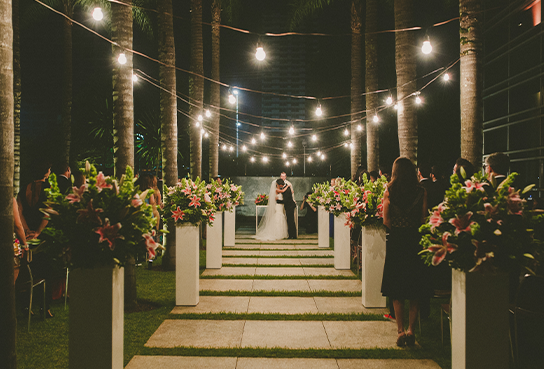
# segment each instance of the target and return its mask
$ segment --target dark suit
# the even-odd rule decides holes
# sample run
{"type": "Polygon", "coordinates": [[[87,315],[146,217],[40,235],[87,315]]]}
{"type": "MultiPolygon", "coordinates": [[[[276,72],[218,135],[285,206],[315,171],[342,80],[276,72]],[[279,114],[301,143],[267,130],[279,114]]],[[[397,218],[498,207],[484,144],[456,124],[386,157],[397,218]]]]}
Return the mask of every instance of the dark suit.
{"type": "Polygon", "coordinates": [[[424,178],[420,180],[420,185],[426,190],[427,194],[427,208],[430,210],[442,202],[444,197],[444,193],[439,193],[441,192],[438,187],[438,183],[434,182],[430,179],[424,178]]]}
{"type": "Polygon", "coordinates": [[[296,227],[294,218],[294,214],[296,206],[296,204],[293,199],[293,195],[291,189],[291,187],[287,187],[286,191],[283,194],[283,202],[285,210],[287,221],[288,228],[289,238],[294,239],[292,238],[297,238],[296,227]]]}
{"type": "Polygon", "coordinates": [[[71,179],[68,178],[63,175],[58,175],[57,178],[57,182],[60,194],[66,194],[67,191],[72,188],[72,184],[71,179]]]}

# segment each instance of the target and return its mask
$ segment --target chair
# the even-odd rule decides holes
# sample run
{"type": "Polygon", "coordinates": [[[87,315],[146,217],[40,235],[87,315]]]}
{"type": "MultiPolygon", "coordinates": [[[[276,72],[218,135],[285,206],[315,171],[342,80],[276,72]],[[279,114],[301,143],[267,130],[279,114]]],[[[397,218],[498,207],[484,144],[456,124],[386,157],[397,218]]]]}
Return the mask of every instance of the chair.
{"type": "Polygon", "coordinates": [[[34,288],[40,285],[43,285],[43,303],[42,308],[44,321],[45,320],[46,308],[46,282],[43,278],[36,280],[34,278],[31,269],[30,264],[32,261],[32,250],[29,249],[27,252],[27,257],[25,261],[29,276],[29,280],[26,282],[24,282],[24,285],[28,285],[30,291],[28,311],[28,331],[30,331],[30,327],[32,312],[33,294],[34,288]]]}

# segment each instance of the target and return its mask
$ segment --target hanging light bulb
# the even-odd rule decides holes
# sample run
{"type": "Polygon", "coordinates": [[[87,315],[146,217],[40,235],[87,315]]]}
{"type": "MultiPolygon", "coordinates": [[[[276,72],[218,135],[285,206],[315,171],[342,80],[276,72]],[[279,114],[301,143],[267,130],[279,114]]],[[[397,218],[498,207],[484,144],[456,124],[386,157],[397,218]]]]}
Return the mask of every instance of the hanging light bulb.
{"type": "Polygon", "coordinates": [[[353,148],[353,143],[350,143],[349,146],[351,148],[353,148]]]}
{"type": "Polygon", "coordinates": [[[321,156],[322,161],[323,160],[325,159],[325,155],[323,153],[321,156]]]}
{"type": "Polygon", "coordinates": [[[415,100],[416,104],[420,104],[422,103],[422,99],[420,98],[419,94],[417,95],[415,100]]]}
{"type": "Polygon", "coordinates": [[[195,125],[197,128],[200,127],[200,123],[198,122],[196,122],[195,125]]]}
{"type": "Polygon", "coordinates": [[[308,162],[312,162],[312,158],[310,155],[307,159],[308,162]]]}
{"type": "Polygon", "coordinates": [[[290,149],[293,145],[291,141],[288,141],[287,145],[290,149]]]}
{"type": "Polygon", "coordinates": [[[236,99],[235,92],[233,92],[238,90],[235,90],[229,89],[228,101],[231,105],[236,103],[236,99]]]}
{"type": "Polygon", "coordinates": [[[450,77],[448,73],[445,73],[443,77],[444,81],[449,81],[450,77]]]}
{"type": "Polygon", "coordinates": [[[294,135],[295,131],[293,126],[292,125],[289,129],[289,133],[290,135],[294,135]]]}
{"type": "Polygon", "coordinates": [[[314,133],[314,135],[312,135],[312,141],[315,141],[313,142],[317,141],[317,137],[314,133]]]}
{"type": "Polygon", "coordinates": [[[424,41],[421,49],[424,54],[430,54],[432,51],[432,46],[430,40],[428,36],[427,35],[425,40],[426,41],[424,41]]]}
{"type": "Polygon", "coordinates": [[[348,148],[347,147],[349,146],[348,143],[344,143],[344,147],[348,148]]]}
{"type": "Polygon", "coordinates": [[[363,128],[361,124],[358,124],[357,129],[358,131],[362,131],[363,128]]]}
{"type": "Polygon", "coordinates": [[[321,151],[319,151],[315,154],[319,157],[321,156],[321,151]]]}
{"type": "Polygon", "coordinates": [[[265,135],[263,131],[260,135],[261,140],[264,140],[265,139],[265,135]]]}
{"type": "Polygon", "coordinates": [[[292,161],[293,164],[297,164],[297,159],[295,158],[293,158],[292,161]]]}
{"type": "Polygon", "coordinates": [[[243,145],[242,147],[242,151],[245,151],[243,152],[247,151],[247,149],[246,145],[243,145]]]}
{"type": "Polygon", "coordinates": [[[208,108],[205,112],[206,117],[210,118],[211,117],[211,113],[209,109],[208,108]]]}
{"type": "Polygon", "coordinates": [[[204,137],[206,138],[210,137],[209,136],[208,132],[205,132],[204,137]]]}
{"type": "Polygon", "coordinates": [[[123,65],[126,64],[127,60],[127,59],[124,53],[120,53],[118,57],[118,62],[123,65]]]}
{"type": "Polygon", "coordinates": [[[398,110],[398,104],[395,104],[394,107],[395,110],[398,110]]]}
{"type": "Polygon", "coordinates": [[[254,146],[256,143],[256,139],[254,138],[252,138],[251,142],[254,146]]]}
{"type": "Polygon", "coordinates": [[[287,160],[285,163],[286,166],[289,166],[290,164],[289,160],[288,162],[287,160]]]}
{"type": "Polygon", "coordinates": [[[265,156],[262,158],[263,162],[266,162],[264,163],[268,162],[268,157],[265,156]]]}
{"type": "Polygon", "coordinates": [[[344,131],[344,135],[347,136],[349,135],[349,130],[346,128],[344,131]]]}
{"type": "Polygon", "coordinates": [[[380,122],[379,121],[379,118],[377,114],[375,114],[373,118],[373,122],[376,123],[380,122]]]}
{"type": "Polygon", "coordinates": [[[321,104],[318,104],[318,105],[315,112],[316,116],[320,117],[322,114],[321,104]]]}
{"type": "Polygon", "coordinates": [[[250,160],[251,162],[255,162],[255,157],[251,157],[250,160]]]}
{"type": "Polygon", "coordinates": [[[234,149],[233,145],[232,147],[231,145],[229,148],[229,152],[230,150],[232,152],[234,149]]]}
{"type": "Polygon", "coordinates": [[[256,51],[255,55],[257,60],[262,61],[265,59],[266,55],[266,54],[262,46],[258,45],[256,49],[256,51]]]}
{"type": "Polygon", "coordinates": [[[201,135],[205,135],[205,133],[206,133],[204,129],[201,129],[201,135]]]}
{"type": "Polygon", "coordinates": [[[286,153],[283,153],[282,156],[283,159],[287,158],[287,157],[286,153]]]}
{"type": "Polygon", "coordinates": [[[135,74],[132,75],[132,80],[133,82],[137,82],[138,80],[138,76],[135,74]]]}
{"type": "Polygon", "coordinates": [[[226,151],[227,150],[227,146],[224,144],[222,147],[222,149],[226,151]]]}
{"type": "Polygon", "coordinates": [[[99,21],[103,19],[103,13],[101,8],[99,7],[95,7],[92,13],[92,17],[97,21],[99,21]]]}
{"type": "Polygon", "coordinates": [[[200,113],[197,117],[197,118],[200,123],[203,119],[203,117],[200,113]]]}
{"type": "Polygon", "coordinates": [[[388,106],[392,104],[393,103],[393,99],[392,96],[388,96],[386,99],[386,105],[388,105],[388,106]]]}

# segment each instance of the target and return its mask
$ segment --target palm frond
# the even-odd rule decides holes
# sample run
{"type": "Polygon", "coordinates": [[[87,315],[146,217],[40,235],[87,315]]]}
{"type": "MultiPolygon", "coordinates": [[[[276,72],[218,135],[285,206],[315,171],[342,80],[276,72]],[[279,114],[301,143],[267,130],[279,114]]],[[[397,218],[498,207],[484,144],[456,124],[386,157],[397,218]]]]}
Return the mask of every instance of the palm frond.
{"type": "Polygon", "coordinates": [[[318,11],[323,9],[326,7],[339,0],[292,0],[289,5],[290,9],[290,15],[289,19],[290,29],[293,30],[298,26],[306,19],[318,11]]]}
{"type": "Polygon", "coordinates": [[[156,9],[157,5],[155,0],[133,0],[133,17],[134,21],[144,33],[151,39],[152,39],[155,33],[155,23],[153,22],[156,18],[156,16],[151,16],[150,12],[142,9],[139,7],[154,9],[156,9]]]}
{"type": "Polygon", "coordinates": [[[222,0],[220,4],[222,8],[222,23],[230,25],[236,24],[239,20],[239,18],[242,12],[242,4],[240,0],[222,0]]]}

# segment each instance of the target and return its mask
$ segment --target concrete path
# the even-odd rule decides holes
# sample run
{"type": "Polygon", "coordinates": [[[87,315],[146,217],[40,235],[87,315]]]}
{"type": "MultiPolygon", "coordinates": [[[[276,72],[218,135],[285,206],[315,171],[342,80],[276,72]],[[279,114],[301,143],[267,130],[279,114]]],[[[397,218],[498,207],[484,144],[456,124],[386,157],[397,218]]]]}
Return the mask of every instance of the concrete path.
{"type": "MultiPolygon", "coordinates": [[[[329,350],[344,349],[362,350],[378,348],[398,351],[403,350],[396,346],[396,324],[379,318],[388,311],[384,309],[367,309],[362,305],[361,290],[361,281],[357,279],[324,279],[332,276],[355,277],[351,270],[335,270],[333,249],[318,249],[317,235],[303,236],[296,240],[285,240],[263,243],[256,241],[249,232],[236,234],[236,246],[223,249],[223,267],[219,269],[208,269],[203,271],[199,290],[221,295],[217,296],[201,295],[198,306],[176,306],[171,312],[171,319],[165,320],[147,342],[146,347],[166,350],[175,348],[238,349],[248,348],[269,349],[329,350]],[[371,314],[379,320],[333,320],[320,318],[321,314],[371,314]],[[239,314],[239,319],[231,320],[207,319],[206,314],[228,313],[239,314]],[[252,314],[279,314],[280,319],[270,320],[262,319],[252,314]],[[311,319],[295,320],[286,316],[310,314],[311,319]],[[291,296],[266,296],[279,292],[288,292],[291,296]],[[359,293],[357,297],[343,297],[341,293],[359,293]],[[186,320],[187,314],[198,314],[186,320]],[[253,293],[264,294],[264,296],[250,295],[253,293]],[[321,297],[325,293],[333,297],[321,297]],[[291,275],[298,279],[288,279],[291,275]],[[248,278],[238,279],[241,275],[248,278]]],[[[268,369],[348,369],[363,368],[380,369],[403,368],[434,369],[440,367],[432,360],[395,359],[266,358],[257,357],[135,356],[128,365],[127,369],[135,369],[155,367],[161,368],[268,369]]]]}

